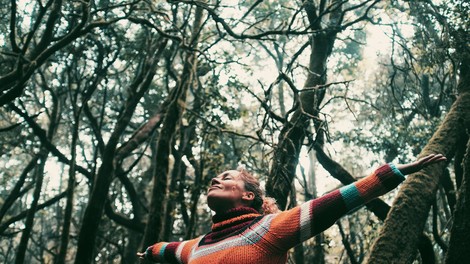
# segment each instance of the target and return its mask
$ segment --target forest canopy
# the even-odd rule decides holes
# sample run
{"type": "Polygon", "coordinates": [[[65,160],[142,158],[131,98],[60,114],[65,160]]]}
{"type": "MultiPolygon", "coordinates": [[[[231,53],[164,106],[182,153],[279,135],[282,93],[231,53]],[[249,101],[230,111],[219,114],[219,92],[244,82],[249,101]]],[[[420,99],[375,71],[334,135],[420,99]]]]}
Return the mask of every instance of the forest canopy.
{"type": "Polygon", "coordinates": [[[205,195],[211,179],[226,169],[245,168],[259,178],[266,191],[285,210],[364,177],[380,164],[410,162],[431,153],[442,153],[449,161],[410,175],[397,190],[347,215],[325,232],[296,247],[289,255],[289,263],[456,263],[469,258],[470,226],[468,134],[470,123],[470,4],[466,1],[427,0],[417,1],[340,1],[336,0],[276,1],[138,0],[92,1],[35,0],[35,1],[0,1],[0,167],[0,263],[140,263],[135,254],[156,241],[175,241],[197,237],[209,231],[212,213],[206,205],[205,195]]]}

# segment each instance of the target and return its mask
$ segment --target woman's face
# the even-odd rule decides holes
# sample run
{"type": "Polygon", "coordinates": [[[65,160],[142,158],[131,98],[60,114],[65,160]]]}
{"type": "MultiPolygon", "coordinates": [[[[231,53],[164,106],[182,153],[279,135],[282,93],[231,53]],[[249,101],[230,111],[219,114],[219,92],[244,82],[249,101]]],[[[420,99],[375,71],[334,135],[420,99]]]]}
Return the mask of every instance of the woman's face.
{"type": "Polygon", "coordinates": [[[254,198],[254,194],[245,190],[245,185],[243,181],[240,176],[240,172],[235,170],[230,170],[224,172],[212,179],[210,187],[208,188],[207,197],[208,206],[215,212],[223,212],[230,209],[249,205],[254,198]]]}

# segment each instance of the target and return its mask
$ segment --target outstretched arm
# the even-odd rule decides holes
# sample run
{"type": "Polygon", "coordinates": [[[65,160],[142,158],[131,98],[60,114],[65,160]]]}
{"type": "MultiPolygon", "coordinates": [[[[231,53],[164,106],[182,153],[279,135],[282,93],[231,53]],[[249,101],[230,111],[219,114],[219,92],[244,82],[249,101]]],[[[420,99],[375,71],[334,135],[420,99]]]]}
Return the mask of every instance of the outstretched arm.
{"type": "Polygon", "coordinates": [[[396,166],[399,171],[403,174],[406,175],[414,173],[432,164],[434,164],[442,161],[446,161],[446,157],[445,157],[441,154],[430,154],[414,162],[406,164],[398,165],[396,166]]]}
{"type": "Polygon", "coordinates": [[[142,261],[146,263],[150,262],[165,263],[188,263],[188,260],[192,247],[196,245],[201,239],[201,237],[189,240],[178,242],[160,242],[153,245],[147,248],[145,252],[138,252],[137,254],[142,264],[142,261]]]}
{"type": "Polygon", "coordinates": [[[440,154],[432,154],[409,164],[397,165],[389,164],[381,166],[370,175],[355,182],[316,199],[310,201],[290,210],[277,214],[273,219],[270,225],[269,232],[274,238],[270,240],[279,248],[288,249],[305,240],[323,231],[329,227],[342,216],[348,212],[390,191],[400,184],[405,179],[404,175],[412,173],[432,164],[446,160],[444,156],[440,154]]]}

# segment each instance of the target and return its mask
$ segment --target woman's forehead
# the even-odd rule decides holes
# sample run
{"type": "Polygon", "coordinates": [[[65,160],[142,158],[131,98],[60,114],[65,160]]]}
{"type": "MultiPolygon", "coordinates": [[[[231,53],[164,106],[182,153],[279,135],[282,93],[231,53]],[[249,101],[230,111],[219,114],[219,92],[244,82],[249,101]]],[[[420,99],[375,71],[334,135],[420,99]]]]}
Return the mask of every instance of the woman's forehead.
{"type": "Polygon", "coordinates": [[[215,177],[220,178],[221,178],[229,176],[236,177],[238,178],[240,173],[239,171],[235,170],[228,170],[226,171],[225,171],[221,173],[217,176],[215,177]]]}

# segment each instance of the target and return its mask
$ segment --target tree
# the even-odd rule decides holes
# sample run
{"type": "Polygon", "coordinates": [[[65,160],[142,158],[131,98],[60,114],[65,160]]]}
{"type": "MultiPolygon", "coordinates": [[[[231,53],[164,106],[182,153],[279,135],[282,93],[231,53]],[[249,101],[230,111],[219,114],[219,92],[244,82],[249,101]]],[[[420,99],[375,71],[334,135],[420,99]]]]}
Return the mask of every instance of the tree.
{"type": "Polygon", "coordinates": [[[317,32],[311,38],[311,51],[308,70],[307,77],[303,90],[298,90],[294,87],[290,87],[296,92],[295,96],[296,100],[295,108],[290,111],[292,115],[284,125],[279,136],[279,141],[274,154],[270,176],[267,183],[267,194],[276,198],[281,208],[286,208],[288,193],[294,177],[298,161],[298,155],[306,137],[311,143],[318,140],[318,144],[323,145],[324,139],[324,125],[319,116],[319,108],[325,95],[326,88],[328,87],[326,76],[327,69],[326,62],[333,49],[337,34],[346,28],[353,25],[366,18],[370,9],[376,5],[379,1],[368,1],[360,5],[354,6],[348,6],[338,1],[333,1],[327,6],[323,1],[318,5],[314,2],[306,2],[304,9],[308,18],[309,27],[317,32]],[[347,13],[352,12],[360,12],[356,10],[361,10],[363,13],[351,21],[343,21],[347,13]],[[310,137],[308,130],[311,119],[313,120],[317,134],[315,138],[310,137]],[[323,24],[327,24],[325,29],[323,24]]]}
{"type": "Polygon", "coordinates": [[[469,161],[468,156],[470,152],[468,147],[469,145],[467,143],[467,149],[466,154],[463,165],[464,169],[464,176],[461,187],[459,191],[458,197],[458,201],[455,210],[455,219],[452,225],[451,235],[449,243],[449,250],[446,255],[446,263],[457,263],[464,259],[468,259],[468,236],[470,228],[468,219],[469,215],[469,209],[470,209],[468,201],[469,190],[468,177],[469,161]]]}
{"type": "MultiPolygon", "coordinates": [[[[184,64],[183,69],[179,83],[168,97],[166,105],[167,109],[163,119],[162,126],[157,143],[157,151],[153,182],[153,188],[149,216],[143,241],[144,245],[148,245],[157,240],[162,227],[163,215],[159,213],[163,211],[164,200],[167,190],[169,172],[169,157],[171,153],[171,145],[174,144],[173,138],[178,124],[180,121],[186,99],[186,94],[189,89],[194,83],[197,66],[197,56],[193,53],[187,53],[184,64]]],[[[203,18],[203,9],[198,6],[195,11],[191,38],[189,43],[194,46],[197,46],[203,18]]]]}
{"type": "Polygon", "coordinates": [[[89,18],[91,17],[90,1],[85,1],[80,5],[64,5],[62,1],[49,1],[43,6],[40,2],[32,7],[33,11],[24,10],[18,9],[17,2],[11,2],[9,27],[9,46],[10,52],[8,53],[9,69],[2,71],[4,72],[0,78],[1,88],[0,105],[4,105],[11,102],[16,98],[21,96],[25,88],[27,82],[38,68],[42,66],[46,61],[58,51],[84,35],[91,32],[94,28],[106,26],[113,22],[123,18],[117,18],[113,21],[93,21],[89,18]],[[34,24],[33,22],[25,28],[18,26],[19,13],[27,16],[30,12],[34,14],[34,24]],[[57,36],[60,28],[61,13],[66,15],[74,19],[69,21],[65,32],[61,32],[62,36],[57,36]]]}
{"type": "MultiPolygon", "coordinates": [[[[384,263],[391,260],[402,262],[408,262],[413,261],[418,240],[421,235],[431,205],[435,197],[440,177],[443,173],[443,166],[434,166],[421,172],[409,176],[399,193],[390,212],[379,237],[372,249],[370,257],[368,261],[371,263],[384,263]]],[[[460,52],[459,71],[459,81],[457,91],[460,93],[446,117],[438,129],[422,151],[420,156],[432,153],[442,153],[450,159],[454,154],[458,146],[465,138],[465,124],[469,117],[470,109],[468,108],[469,98],[468,93],[469,89],[468,52],[468,47],[462,44],[464,39],[469,37],[465,35],[455,35],[455,48],[460,52]]]]}
{"type": "MultiPolygon", "coordinates": [[[[190,1],[52,1],[8,2],[0,3],[0,81],[0,183],[0,262],[65,263],[137,263],[136,252],[157,241],[193,238],[210,231],[211,213],[204,205],[204,192],[212,177],[224,170],[243,166],[259,176],[269,195],[274,196],[284,208],[295,206],[321,189],[325,173],[332,176],[330,189],[339,184],[349,184],[364,174],[364,168],[380,161],[406,161],[420,150],[427,140],[428,130],[433,131],[454,101],[467,104],[465,65],[460,57],[467,53],[466,6],[447,2],[434,6],[428,1],[408,3],[371,1],[190,1]],[[390,57],[371,66],[365,57],[370,25],[387,30],[393,43],[390,57]],[[414,36],[405,36],[402,14],[416,17],[414,36]],[[350,115],[357,130],[346,131],[338,128],[350,115]],[[376,70],[376,78],[362,78],[363,66],[376,70]],[[310,167],[307,174],[306,155],[314,156],[320,166],[310,167]],[[317,186],[308,186],[308,177],[315,174],[317,186]],[[365,138],[364,129],[374,132],[372,138],[365,138]],[[458,80],[461,88],[460,94],[455,93],[458,80]],[[385,15],[398,18],[386,20],[385,15]]],[[[297,263],[316,261],[332,262],[335,252],[343,254],[341,260],[362,261],[373,238],[377,236],[376,228],[388,213],[391,195],[366,205],[373,215],[364,210],[355,211],[321,237],[305,242],[290,258],[297,263]]],[[[419,241],[422,260],[426,253],[421,249],[432,250],[441,257],[448,248],[450,259],[462,250],[441,231],[456,202],[452,184],[463,190],[465,174],[460,164],[465,154],[466,135],[460,125],[449,133],[461,136],[458,146],[445,146],[445,151],[455,153],[455,172],[449,169],[438,178],[442,185],[435,185],[437,175],[427,178],[438,194],[426,198],[434,208],[428,230],[414,230],[413,240],[419,241]],[[434,240],[423,240],[432,231],[434,240]]],[[[444,124],[454,123],[460,109],[454,107],[444,124]]],[[[424,186],[418,173],[409,180],[424,186]]],[[[453,228],[466,227],[463,217],[458,223],[453,228]]]]}

